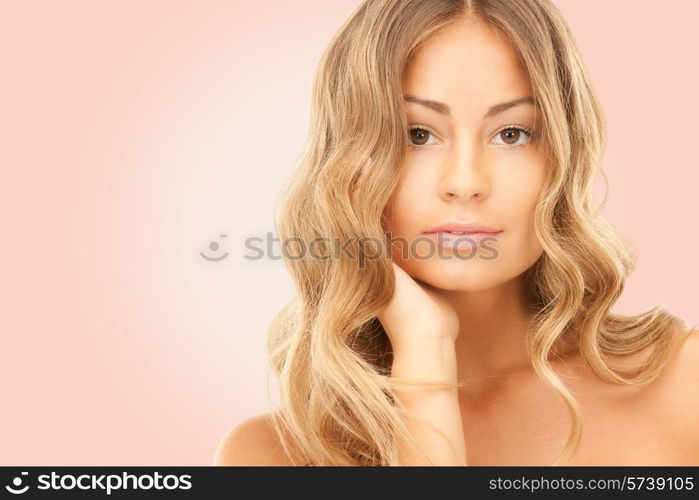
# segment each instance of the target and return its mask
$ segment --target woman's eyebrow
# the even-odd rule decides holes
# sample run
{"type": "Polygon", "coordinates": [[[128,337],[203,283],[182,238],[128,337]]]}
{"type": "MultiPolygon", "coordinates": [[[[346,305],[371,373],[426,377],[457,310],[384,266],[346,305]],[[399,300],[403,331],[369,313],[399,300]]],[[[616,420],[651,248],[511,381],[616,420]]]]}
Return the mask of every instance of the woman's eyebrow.
{"type": "MultiPolygon", "coordinates": [[[[446,116],[450,116],[451,109],[449,105],[438,101],[422,98],[411,95],[404,95],[405,102],[412,102],[426,107],[446,116]]],[[[536,105],[536,102],[534,98],[530,96],[516,99],[491,106],[484,116],[484,119],[491,117],[513,107],[524,104],[536,105]]]]}

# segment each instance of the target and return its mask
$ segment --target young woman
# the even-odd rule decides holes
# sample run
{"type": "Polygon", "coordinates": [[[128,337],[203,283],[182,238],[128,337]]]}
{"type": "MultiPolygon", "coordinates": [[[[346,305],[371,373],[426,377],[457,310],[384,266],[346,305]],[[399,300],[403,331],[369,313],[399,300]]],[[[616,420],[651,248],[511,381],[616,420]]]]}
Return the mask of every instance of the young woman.
{"type": "Polygon", "coordinates": [[[322,59],[314,89],[312,122],[307,152],[290,179],[276,214],[279,238],[313,243],[317,255],[285,261],[298,289],[295,299],[276,317],[268,333],[270,355],[282,391],[280,410],[247,420],[230,431],[219,444],[215,464],[380,465],[448,464],[461,465],[699,465],[699,334],[660,306],[633,317],[610,312],[636,262],[593,203],[591,190],[604,151],[605,123],[569,29],[549,0],[369,0],[361,4],[333,40],[322,59]],[[331,252],[339,240],[356,253],[331,252]]]}

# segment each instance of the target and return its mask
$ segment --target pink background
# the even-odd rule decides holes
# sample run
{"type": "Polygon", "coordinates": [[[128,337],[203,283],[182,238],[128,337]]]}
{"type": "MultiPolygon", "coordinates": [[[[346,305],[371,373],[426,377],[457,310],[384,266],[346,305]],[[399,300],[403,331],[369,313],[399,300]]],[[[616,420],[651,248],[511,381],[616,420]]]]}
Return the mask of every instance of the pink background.
{"type": "MultiPolygon", "coordinates": [[[[4,1],[0,7],[0,110],[0,217],[2,236],[0,267],[0,375],[3,403],[0,431],[0,465],[146,465],[211,464],[218,440],[233,424],[273,408],[278,399],[264,349],[264,332],[274,313],[288,301],[292,286],[281,261],[245,261],[243,238],[272,231],[272,203],[306,136],[312,76],[321,52],[359,0],[102,1],[4,1]],[[198,255],[216,240],[231,254],[220,262],[207,262],[198,255]]],[[[699,77],[696,68],[698,3],[693,1],[602,1],[556,0],[575,34],[609,122],[608,150],[604,164],[611,185],[605,214],[641,256],[615,311],[637,313],[659,303],[694,324],[699,320],[694,289],[699,276],[696,187],[699,171],[696,149],[699,77]]]]}

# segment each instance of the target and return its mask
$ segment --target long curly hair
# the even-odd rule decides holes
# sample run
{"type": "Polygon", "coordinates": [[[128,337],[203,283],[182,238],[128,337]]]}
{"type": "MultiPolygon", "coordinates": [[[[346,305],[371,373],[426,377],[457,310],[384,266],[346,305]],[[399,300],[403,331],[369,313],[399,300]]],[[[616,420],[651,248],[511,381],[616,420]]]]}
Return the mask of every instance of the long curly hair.
{"type": "Polygon", "coordinates": [[[342,255],[327,259],[290,257],[305,242],[316,241],[315,251],[331,251],[328,239],[346,242],[350,251],[366,252],[360,241],[386,241],[385,213],[408,147],[401,81],[406,62],[425,39],[465,16],[474,15],[498,29],[513,45],[529,77],[542,112],[547,178],[536,208],[535,232],[544,250],[539,260],[523,274],[535,316],[526,341],[534,373],[555,391],[572,415],[570,435],[555,465],[565,464],[575,453],[583,430],[579,405],[549,363],[563,339],[571,335],[577,348],[596,375],[606,382],[617,384],[642,384],[653,381],[692,328],[659,306],[632,317],[610,312],[635,264],[636,257],[623,243],[592,201],[592,187],[605,147],[606,124],[572,35],[559,10],[548,0],[367,0],[359,5],[333,38],[321,58],[313,84],[310,128],[303,152],[274,205],[275,230],[285,245],[284,262],[295,284],[295,295],[270,323],[266,341],[272,369],[280,382],[281,405],[271,416],[291,462],[308,465],[391,465],[396,435],[410,439],[393,389],[409,384],[391,377],[391,344],[377,316],[394,295],[394,277],[389,257],[367,258],[360,267],[355,260],[342,255]],[[612,357],[636,353],[651,345],[651,354],[636,367],[616,365],[612,357]]]}

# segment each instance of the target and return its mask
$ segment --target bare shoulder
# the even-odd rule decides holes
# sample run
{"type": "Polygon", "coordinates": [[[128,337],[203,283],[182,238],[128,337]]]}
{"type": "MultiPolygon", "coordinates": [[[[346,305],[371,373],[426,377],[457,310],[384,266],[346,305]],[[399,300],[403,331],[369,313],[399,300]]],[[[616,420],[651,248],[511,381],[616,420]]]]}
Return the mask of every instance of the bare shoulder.
{"type": "Polygon", "coordinates": [[[228,466],[236,465],[241,466],[247,465],[262,466],[286,466],[295,465],[286,454],[280,438],[272,420],[272,414],[263,414],[245,420],[232,428],[224,435],[218,445],[215,455],[213,465],[228,466]]]}
{"type": "Polygon", "coordinates": [[[682,342],[674,356],[668,362],[668,376],[673,381],[672,390],[677,392],[676,396],[682,396],[682,399],[689,399],[697,403],[697,409],[699,412],[699,330],[693,330],[682,342]]]}
{"type": "MultiPolygon", "coordinates": [[[[699,382],[699,330],[692,330],[680,343],[677,349],[667,361],[662,370],[660,378],[666,382],[669,389],[681,391],[692,387],[696,387],[699,382]]],[[[633,367],[647,360],[653,349],[653,344],[645,348],[640,352],[625,356],[625,358],[619,360],[619,365],[623,367],[633,367]]]]}
{"type": "Polygon", "coordinates": [[[684,340],[675,354],[668,362],[665,375],[665,400],[672,409],[674,414],[672,419],[673,425],[677,426],[677,430],[684,438],[694,464],[699,464],[699,434],[695,423],[699,421],[699,330],[694,330],[684,340]],[[673,401],[677,403],[671,405],[673,401]]]}

